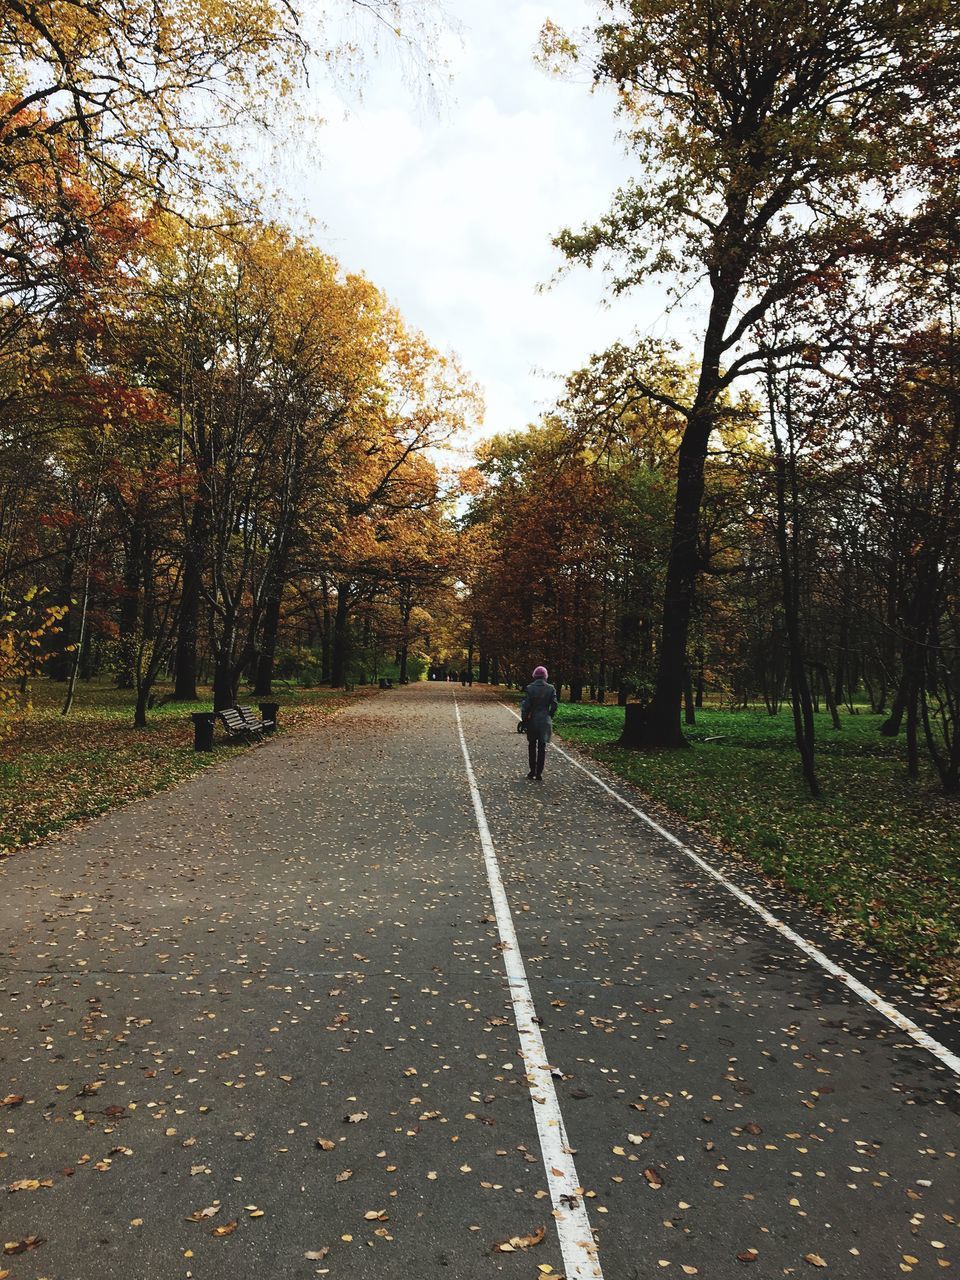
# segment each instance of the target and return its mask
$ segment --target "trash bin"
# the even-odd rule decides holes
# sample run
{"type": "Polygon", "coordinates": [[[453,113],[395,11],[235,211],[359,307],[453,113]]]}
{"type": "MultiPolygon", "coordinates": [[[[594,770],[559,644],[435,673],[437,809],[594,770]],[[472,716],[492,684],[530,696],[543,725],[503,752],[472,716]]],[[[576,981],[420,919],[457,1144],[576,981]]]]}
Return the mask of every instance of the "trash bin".
{"type": "Polygon", "coordinates": [[[214,736],[215,716],[213,712],[204,712],[192,713],[191,717],[194,727],[194,751],[212,751],[214,745],[213,740],[214,736]]]}

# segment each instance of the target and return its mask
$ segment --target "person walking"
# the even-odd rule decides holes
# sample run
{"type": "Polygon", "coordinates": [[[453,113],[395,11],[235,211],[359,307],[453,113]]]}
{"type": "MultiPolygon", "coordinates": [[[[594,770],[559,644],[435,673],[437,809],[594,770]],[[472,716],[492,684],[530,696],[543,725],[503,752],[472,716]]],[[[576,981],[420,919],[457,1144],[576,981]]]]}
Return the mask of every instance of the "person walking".
{"type": "Polygon", "coordinates": [[[529,766],[528,780],[542,782],[546,745],[552,737],[552,719],[558,708],[557,692],[553,685],[548,683],[548,671],[540,664],[533,672],[533,682],[527,687],[521,707],[521,729],[527,734],[529,766]]]}

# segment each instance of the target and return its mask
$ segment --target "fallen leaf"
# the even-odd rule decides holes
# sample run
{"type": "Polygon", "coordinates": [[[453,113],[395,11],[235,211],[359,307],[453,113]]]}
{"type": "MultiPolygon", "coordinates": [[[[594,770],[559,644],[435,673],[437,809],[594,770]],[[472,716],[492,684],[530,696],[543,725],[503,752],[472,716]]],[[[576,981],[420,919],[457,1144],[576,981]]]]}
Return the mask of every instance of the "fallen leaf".
{"type": "Polygon", "coordinates": [[[35,1179],[21,1179],[7,1185],[7,1191],[11,1193],[21,1191],[32,1191],[38,1189],[41,1184],[39,1180],[35,1179]]]}
{"type": "Polygon", "coordinates": [[[745,1263],[751,1263],[757,1260],[758,1256],[758,1252],[753,1249],[749,1249],[737,1254],[738,1261],[745,1263]]]}
{"type": "Polygon", "coordinates": [[[317,1147],[325,1151],[334,1150],[337,1144],[334,1142],[324,1138],[318,1137],[316,1140],[317,1147]]]}
{"type": "Polygon", "coordinates": [[[645,1168],[643,1171],[643,1176],[651,1188],[656,1189],[660,1189],[663,1185],[663,1179],[661,1174],[656,1170],[652,1168],[645,1168]]]}
{"type": "Polygon", "coordinates": [[[336,1175],[335,1179],[337,1183],[341,1183],[351,1178],[353,1175],[352,1169],[345,1169],[336,1175]]]}
{"type": "Polygon", "coordinates": [[[14,1255],[23,1253],[38,1248],[45,1242],[44,1238],[33,1236],[29,1236],[20,1240],[5,1242],[3,1248],[4,1254],[9,1255],[14,1255]]]}
{"type": "Polygon", "coordinates": [[[219,1225],[212,1230],[211,1235],[218,1237],[223,1237],[232,1234],[236,1229],[238,1225],[238,1221],[235,1220],[219,1225]]]}
{"type": "Polygon", "coordinates": [[[187,1216],[186,1221],[201,1222],[213,1217],[219,1212],[221,1205],[218,1203],[208,1207],[194,1211],[192,1214],[187,1216]]]}
{"type": "Polygon", "coordinates": [[[382,1210],[371,1210],[364,1213],[364,1219],[368,1221],[378,1220],[379,1221],[389,1221],[388,1216],[386,1212],[382,1210]]]}
{"type": "Polygon", "coordinates": [[[0,1106],[4,1106],[15,1107],[21,1105],[24,1101],[24,1095],[9,1094],[0,1101],[0,1106]]]}
{"type": "Polygon", "coordinates": [[[325,1247],[319,1250],[310,1250],[305,1252],[304,1255],[305,1259],[312,1261],[319,1261],[324,1259],[329,1253],[329,1247],[325,1247]]]}
{"type": "Polygon", "coordinates": [[[828,1264],[820,1255],[813,1253],[804,1254],[804,1261],[810,1265],[819,1268],[825,1268],[828,1264]]]}
{"type": "Polygon", "coordinates": [[[349,1114],[344,1117],[345,1122],[353,1124],[360,1123],[368,1118],[368,1113],[365,1111],[349,1114]]]}
{"type": "Polygon", "coordinates": [[[544,1227],[538,1227],[530,1235],[515,1235],[506,1240],[496,1243],[493,1247],[492,1252],[511,1252],[528,1249],[539,1245],[545,1237],[546,1232],[544,1227]]]}

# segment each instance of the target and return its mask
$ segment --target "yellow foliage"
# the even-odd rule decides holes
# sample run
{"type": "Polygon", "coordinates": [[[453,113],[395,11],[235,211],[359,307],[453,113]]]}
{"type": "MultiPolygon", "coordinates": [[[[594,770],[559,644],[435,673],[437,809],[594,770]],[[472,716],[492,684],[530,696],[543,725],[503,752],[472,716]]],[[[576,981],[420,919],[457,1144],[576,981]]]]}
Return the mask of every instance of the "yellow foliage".
{"type": "Polygon", "coordinates": [[[28,681],[39,673],[45,659],[44,648],[45,638],[59,632],[61,622],[67,611],[63,606],[42,606],[35,603],[43,593],[32,587],[25,594],[21,602],[0,616],[0,737],[4,733],[11,717],[24,703],[27,697],[28,681]]]}

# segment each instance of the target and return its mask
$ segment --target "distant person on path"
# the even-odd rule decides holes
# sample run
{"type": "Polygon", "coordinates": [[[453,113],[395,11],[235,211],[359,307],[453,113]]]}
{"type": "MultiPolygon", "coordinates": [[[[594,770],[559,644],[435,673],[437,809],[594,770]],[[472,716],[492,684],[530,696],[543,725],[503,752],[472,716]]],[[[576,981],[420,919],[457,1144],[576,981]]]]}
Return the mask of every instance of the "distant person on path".
{"type": "Polygon", "coordinates": [[[558,708],[557,690],[549,682],[547,669],[541,665],[533,670],[533,682],[527,687],[521,707],[521,726],[527,736],[529,764],[528,780],[542,782],[546,745],[552,737],[552,719],[558,708]]]}

